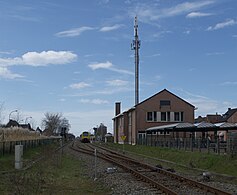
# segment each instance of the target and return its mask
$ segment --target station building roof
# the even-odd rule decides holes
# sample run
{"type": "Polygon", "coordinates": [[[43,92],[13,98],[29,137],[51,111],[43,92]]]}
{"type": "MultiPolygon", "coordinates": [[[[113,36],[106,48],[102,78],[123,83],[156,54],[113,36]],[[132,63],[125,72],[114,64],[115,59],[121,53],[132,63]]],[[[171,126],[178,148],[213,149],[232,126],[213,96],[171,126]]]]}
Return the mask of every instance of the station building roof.
{"type": "Polygon", "coordinates": [[[195,124],[189,123],[177,123],[166,125],[151,127],[145,130],[145,132],[155,132],[160,131],[158,132],[165,131],[171,131],[190,132],[205,131],[224,130],[237,130],[237,123],[227,123],[229,122],[215,123],[202,122],[200,123],[193,123],[195,124]]]}

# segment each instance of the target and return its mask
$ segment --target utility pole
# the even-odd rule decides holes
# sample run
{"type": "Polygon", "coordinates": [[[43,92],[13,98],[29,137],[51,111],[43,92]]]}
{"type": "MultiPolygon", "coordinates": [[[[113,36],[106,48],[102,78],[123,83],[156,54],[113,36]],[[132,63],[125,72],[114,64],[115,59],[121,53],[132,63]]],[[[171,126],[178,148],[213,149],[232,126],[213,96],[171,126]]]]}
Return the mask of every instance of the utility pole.
{"type": "Polygon", "coordinates": [[[136,106],[139,102],[139,53],[140,45],[140,41],[138,37],[138,31],[137,16],[135,16],[134,27],[134,38],[136,38],[132,41],[131,48],[131,49],[135,51],[135,104],[136,106]]]}

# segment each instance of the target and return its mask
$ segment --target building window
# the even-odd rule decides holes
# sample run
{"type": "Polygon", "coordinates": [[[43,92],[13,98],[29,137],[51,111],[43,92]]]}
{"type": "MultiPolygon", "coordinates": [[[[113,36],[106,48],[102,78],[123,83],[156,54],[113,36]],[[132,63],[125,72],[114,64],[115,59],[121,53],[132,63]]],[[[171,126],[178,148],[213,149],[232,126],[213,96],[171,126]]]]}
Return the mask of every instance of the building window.
{"type": "Polygon", "coordinates": [[[161,112],[161,121],[166,121],[166,112],[161,112]]]}
{"type": "Polygon", "coordinates": [[[156,122],[157,120],[157,112],[155,111],[151,112],[147,112],[147,121],[152,122],[152,121],[156,122]]]}
{"type": "Polygon", "coordinates": [[[179,121],[180,120],[179,116],[179,112],[175,112],[174,115],[174,121],[179,121]]]}
{"type": "Polygon", "coordinates": [[[158,135],[170,135],[170,132],[168,131],[163,130],[159,132],[158,131],[158,135]]]}
{"type": "Polygon", "coordinates": [[[169,131],[164,131],[165,136],[166,135],[170,135],[169,131]]]}
{"type": "Polygon", "coordinates": [[[152,121],[152,112],[147,112],[147,121],[152,121]]]}
{"type": "Polygon", "coordinates": [[[146,115],[146,121],[149,122],[180,122],[184,121],[184,112],[169,112],[171,111],[165,112],[158,112],[155,111],[151,112],[147,112],[146,115]]]}
{"type": "Polygon", "coordinates": [[[160,100],[160,107],[163,106],[170,106],[170,100],[160,100]]]}
{"type": "Polygon", "coordinates": [[[165,122],[170,122],[171,120],[171,113],[169,112],[161,112],[160,115],[160,121],[165,122]]]}
{"type": "Polygon", "coordinates": [[[167,121],[171,121],[170,118],[170,112],[167,112],[167,121]]]}
{"type": "Polygon", "coordinates": [[[179,122],[183,121],[184,115],[183,117],[183,112],[174,112],[174,121],[178,121],[179,122]]]}
{"type": "Polygon", "coordinates": [[[183,117],[184,113],[182,112],[180,112],[180,120],[183,121],[184,121],[184,115],[183,117]]]}
{"type": "Polygon", "coordinates": [[[153,121],[157,121],[157,112],[154,111],[153,114],[153,121]]]}

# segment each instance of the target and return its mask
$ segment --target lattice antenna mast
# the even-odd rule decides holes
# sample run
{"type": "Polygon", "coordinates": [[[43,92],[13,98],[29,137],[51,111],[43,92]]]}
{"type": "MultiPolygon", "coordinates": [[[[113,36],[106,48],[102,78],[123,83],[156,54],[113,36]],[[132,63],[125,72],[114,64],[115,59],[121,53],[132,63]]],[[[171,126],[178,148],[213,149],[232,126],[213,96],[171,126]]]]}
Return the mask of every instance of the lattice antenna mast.
{"type": "Polygon", "coordinates": [[[138,37],[138,31],[137,16],[135,17],[134,26],[134,35],[135,39],[133,40],[131,45],[131,49],[135,51],[135,104],[136,106],[139,102],[139,53],[140,45],[140,41],[138,37]]]}

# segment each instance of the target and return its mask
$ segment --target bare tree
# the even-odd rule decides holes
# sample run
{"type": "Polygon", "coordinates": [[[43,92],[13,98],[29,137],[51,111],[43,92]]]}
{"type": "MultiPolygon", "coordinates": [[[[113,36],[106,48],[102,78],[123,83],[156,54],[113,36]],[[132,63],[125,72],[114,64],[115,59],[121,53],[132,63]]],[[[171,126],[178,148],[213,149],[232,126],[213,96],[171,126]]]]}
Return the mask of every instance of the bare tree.
{"type": "Polygon", "coordinates": [[[57,130],[59,127],[61,123],[62,118],[62,114],[60,113],[51,113],[47,112],[46,114],[45,112],[45,118],[43,118],[42,122],[42,126],[46,129],[45,130],[44,132],[48,134],[46,135],[51,135],[57,132],[57,130]]]}
{"type": "Polygon", "coordinates": [[[68,132],[71,126],[69,123],[69,122],[65,117],[63,118],[62,119],[60,124],[60,128],[64,128],[65,130],[64,134],[65,133],[69,133],[68,132]]]}

